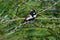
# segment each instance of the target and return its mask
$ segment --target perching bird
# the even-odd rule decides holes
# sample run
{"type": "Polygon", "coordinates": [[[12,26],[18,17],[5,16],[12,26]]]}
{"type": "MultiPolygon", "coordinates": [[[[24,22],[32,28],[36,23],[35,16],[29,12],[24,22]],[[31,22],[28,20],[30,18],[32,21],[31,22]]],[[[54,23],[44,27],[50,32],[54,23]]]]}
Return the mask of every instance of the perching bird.
{"type": "Polygon", "coordinates": [[[23,23],[25,22],[34,20],[36,17],[37,16],[35,10],[31,10],[30,14],[28,15],[27,16],[24,20],[23,23]]]}

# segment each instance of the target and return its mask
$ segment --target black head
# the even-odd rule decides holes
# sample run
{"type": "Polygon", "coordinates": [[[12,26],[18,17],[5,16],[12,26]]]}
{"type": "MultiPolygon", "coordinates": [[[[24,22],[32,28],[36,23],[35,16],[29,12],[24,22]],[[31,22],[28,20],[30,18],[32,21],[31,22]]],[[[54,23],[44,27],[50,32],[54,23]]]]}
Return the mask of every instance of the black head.
{"type": "Polygon", "coordinates": [[[33,10],[30,10],[34,12],[35,12],[34,8],[33,10]]]}
{"type": "Polygon", "coordinates": [[[36,14],[35,10],[31,10],[30,14],[32,15],[36,15],[36,14]]]}

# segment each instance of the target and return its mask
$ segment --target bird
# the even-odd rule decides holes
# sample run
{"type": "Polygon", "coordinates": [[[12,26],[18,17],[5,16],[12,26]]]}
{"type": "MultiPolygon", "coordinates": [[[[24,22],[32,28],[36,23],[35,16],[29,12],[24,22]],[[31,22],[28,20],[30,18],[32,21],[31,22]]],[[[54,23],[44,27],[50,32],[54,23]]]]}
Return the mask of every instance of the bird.
{"type": "Polygon", "coordinates": [[[32,10],[31,10],[29,15],[25,16],[27,17],[23,20],[23,23],[34,20],[35,19],[37,15],[34,9],[32,10]]]}

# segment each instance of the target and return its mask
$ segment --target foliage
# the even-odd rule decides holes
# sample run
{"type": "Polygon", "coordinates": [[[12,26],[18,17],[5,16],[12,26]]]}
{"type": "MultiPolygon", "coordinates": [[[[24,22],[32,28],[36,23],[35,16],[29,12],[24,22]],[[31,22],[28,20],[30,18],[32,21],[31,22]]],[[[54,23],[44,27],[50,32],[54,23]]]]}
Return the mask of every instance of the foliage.
{"type": "MultiPolygon", "coordinates": [[[[4,19],[0,19],[0,38],[1,38],[7,33],[14,29],[14,27],[18,26],[20,23],[21,25],[22,19],[10,22],[8,21],[7,23],[5,19],[4,21],[5,17],[7,20],[10,20],[18,18],[25,18],[30,12],[30,10],[35,9],[37,14],[39,12],[40,12],[48,7],[49,7],[54,4],[54,3],[58,1],[59,0],[0,0],[0,18],[4,18],[4,19]],[[20,5],[18,11],[16,16],[16,8],[18,4],[20,5]],[[11,28],[12,28],[12,29],[11,30],[11,28]],[[8,30],[8,31],[7,32],[7,30],[8,30]]],[[[47,28],[49,29],[45,28],[40,28],[33,25],[35,24],[27,24],[23,25],[23,27],[17,31],[13,34],[12,34],[6,38],[3,38],[3,40],[60,40],[60,28],[51,29],[47,28]]],[[[55,18],[60,18],[60,3],[58,3],[58,4],[54,6],[50,9],[40,14],[38,14],[37,18],[55,18]]],[[[35,19],[34,22],[36,22],[38,25],[43,26],[53,26],[51,27],[60,25],[60,20],[58,20],[50,19],[52,20],[48,19],[44,19],[40,20],[40,19],[39,20],[35,19]]]]}

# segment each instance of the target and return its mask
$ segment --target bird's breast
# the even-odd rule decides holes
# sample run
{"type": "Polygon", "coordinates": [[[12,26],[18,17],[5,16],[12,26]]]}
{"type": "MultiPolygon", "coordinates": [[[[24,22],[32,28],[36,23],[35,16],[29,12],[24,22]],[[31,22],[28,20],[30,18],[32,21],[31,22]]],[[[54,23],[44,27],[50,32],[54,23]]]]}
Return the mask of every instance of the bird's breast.
{"type": "Polygon", "coordinates": [[[37,15],[32,16],[35,18],[37,15]]]}
{"type": "Polygon", "coordinates": [[[27,20],[32,19],[33,18],[30,14],[26,19],[27,20]]]}

